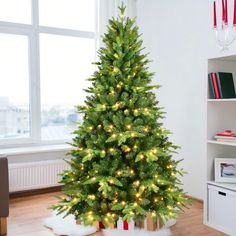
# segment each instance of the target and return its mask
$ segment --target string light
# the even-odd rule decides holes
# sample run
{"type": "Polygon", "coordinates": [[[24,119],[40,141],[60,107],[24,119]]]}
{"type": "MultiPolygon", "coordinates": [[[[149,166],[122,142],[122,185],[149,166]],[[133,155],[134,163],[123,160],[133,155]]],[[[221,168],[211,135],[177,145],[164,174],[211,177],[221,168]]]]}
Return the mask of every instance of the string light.
{"type": "Polygon", "coordinates": [[[110,148],[109,150],[110,152],[114,152],[114,148],[110,148]]]}
{"type": "Polygon", "coordinates": [[[130,172],[130,174],[134,174],[134,170],[131,169],[130,172]]]}
{"type": "Polygon", "coordinates": [[[112,184],[115,182],[113,180],[109,180],[109,183],[112,184]]]}
{"type": "Polygon", "coordinates": [[[118,135],[114,134],[113,133],[112,138],[116,138],[117,136],[118,135]]]}
{"type": "Polygon", "coordinates": [[[131,137],[135,137],[135,133],[133,131],[131,134],[131,137]]]}
{"type": "Polygon", "coordinates": [[[142,154],[139,155],[140,159],[144,159],[144,155],[142,154]]]}
{"type": "Polygon", "coordinates": [[[119,70],[116,66],[115,68],[114,66],[113,71],[115,73],[119,72],[119,70]]]}
{"type": "Polygon", "coordinates": [[[149,131],[148,127],[146,127],[142,130],[145,130],[143,131],[147,133],[149,131]]]}
{"type": "Polygon", "coordinates": [[[131,125],[127,125],[127,127],[126,125],[127,129],[131,129],[131,125]]]}
{"type": "Polygon", "coordinates": [[[119,176],[123,173],[120,171],[118,171],[117,174],[119,176]]]}
{"type": "Polygon", "coordinates": [[[124,112],[124,114],[128,115],[129,114],[129,110],[127,109],[125,109],[124,112]]]}
{"type": "Polygon", "coordinates": [[[114,104],[113,107],[114,109],[118,109],[119,107],[119,103],[118,102],[114,104]]]}
{"type": "Polygon", "coordinates": [[[125,152],[130,152],[131,150],[130,146],[129,148],[128,146],[125,150],[125,152]]]}
{"type": "Polygon", "coordinates": [[[157,149],[155,147],[152,152],[155,154],[157,153],[157,149]]]}
{"type": "Polygon", "coordinates": [[[138,199],[140,196],[140,194],[138,193],[135,195],[138,199]]]}
{"type": "Polygon", "coordinates": [[[113,90],[108,94],[110,95],[114,95],[115,93],[115,91],[113,90]]]}
{"type": "Polygon", "coordinates": [[[76,204],[78,202],[78,198],[74,198],[72,201],[73,204],[76,204]]]}
{"type": "Polygon", "coordinates": [[[96,196],[95,198],[95,195],[88,195],[88,198],[92,200],[95,200],[96,196]]]}
{"type": "Polygon", "coordinates": [[[124,206],[126,203],[127,202],[123,201],[120,203],[124,206]]]}

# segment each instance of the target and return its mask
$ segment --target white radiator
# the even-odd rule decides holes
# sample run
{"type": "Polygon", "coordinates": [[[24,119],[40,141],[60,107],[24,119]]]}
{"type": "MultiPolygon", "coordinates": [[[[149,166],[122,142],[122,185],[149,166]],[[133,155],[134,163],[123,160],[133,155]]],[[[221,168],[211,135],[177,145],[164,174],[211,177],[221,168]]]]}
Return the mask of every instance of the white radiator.
{"type": "Polygon", "coordinates": [[[14,192],[28,190],[38,189],[56,186],[61,185],[58,183],[62,177],[58,175],[65,170],[69,169],[69,165],[63,160],[49,160],[47,161],[42,161],[26,163],[9,164],[9,184],[10,192],[14,192]]]}

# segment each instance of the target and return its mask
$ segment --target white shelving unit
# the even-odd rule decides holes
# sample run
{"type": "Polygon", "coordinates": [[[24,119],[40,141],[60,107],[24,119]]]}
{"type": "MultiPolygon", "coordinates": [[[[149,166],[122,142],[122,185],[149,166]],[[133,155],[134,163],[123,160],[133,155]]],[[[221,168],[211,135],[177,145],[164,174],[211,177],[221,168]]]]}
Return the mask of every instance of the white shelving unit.
{"type": "MultiPolygon", "coordinates": [[[[227,225],[227,221],[235,220],[235,216],[231,214],[232,208],[228,207],[222,208],[222,203],[226,198],[222,198],[227,194],[235,194],[235,207],[236,205],[236,184],[218,183],[214,181],[214,158],[221,158],[236,158],[236,143],[230,142],[218,142],[213,138],[216,133],[219,133],[227,129],[230,129],[236,132],[236,98],[230,99],[210,99],[208,90],[207,107],[207,159],[206,163],[207,171],[206,192],[206,196],[204,200],[204,223],[209,226],[231,235],[236,235],[236,231],[232,233],[232,225],[227,225]],[[218,217],[217,208],[219,208],[219,212],[223,215],[227,216],[224,223],[224,217],[220,216],[218,217]],[[215,193],[216,198],[218,193],[221,194],[219,201],[211,195],[215,193]],[[212,212],[212,202],[214,199],[215,203],[214,209],[212,212]],[[222,197],[220,188],[224,192],[222,197]],[[211,215],[213,211],[215,215],[211,216],[211,215]],[[217,217],[221,220],[214,219],[217,217]],[[225,210],[229,212],[221,212],[225,210]]],[[[208,73],[215,72],[229,72],[233,73],[234,83],[236,86],[236,55],[228,55],[230,56],[219,57],[208,59],[208,73]]],[[[228,203],[225,201],[223,205],[228,203]]],[[[209,84],[208,89],[209,91],[209,84]]]]}

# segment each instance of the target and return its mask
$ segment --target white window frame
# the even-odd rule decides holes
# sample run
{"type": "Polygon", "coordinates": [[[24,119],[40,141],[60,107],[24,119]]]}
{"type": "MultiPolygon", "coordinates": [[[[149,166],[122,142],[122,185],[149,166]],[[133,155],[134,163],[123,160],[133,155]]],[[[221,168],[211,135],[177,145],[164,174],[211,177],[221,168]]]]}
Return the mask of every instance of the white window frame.
{"type": "Polygon", "coordinates": [[[75,37],[91,39],[95,39],[95,51],[94,53],[96,58],[96,54],[98,42],[98,22],[99,0],[92,0],[95,1],[95,32],[84,31],[61,28],[44,26],[39,26],[39,7],[38,0],[31,0],[31,24],[14,23],[10,22],[0,21],[0,33],[22,35],[28,36],[29,60],[29,88],[30,116],[30,128],[31,132],[30,137],[26,138],[6,139],[0,139],[0,148],[4,148],[22,146],[32,146],[54,144],[63,144],[70,140],[61,140],[43,141],[41,137],[41,113],[40,80],[40,55],[39,51],[40,47],[40,42],[39,38],[41,33],[75,37]]]}

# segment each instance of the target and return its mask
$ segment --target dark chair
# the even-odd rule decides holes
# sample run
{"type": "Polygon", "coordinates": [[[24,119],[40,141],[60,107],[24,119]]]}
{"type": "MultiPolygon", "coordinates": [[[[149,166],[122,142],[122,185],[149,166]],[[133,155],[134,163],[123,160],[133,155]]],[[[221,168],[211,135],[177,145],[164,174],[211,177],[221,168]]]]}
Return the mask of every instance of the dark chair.
{"type": "Polygon", "coordinates": [[[9,186],[8,167],[8,162],[7,158],[0,158],[0,235],[6,235],[7,233],[7,218],[9,214],[9,186]]]}

